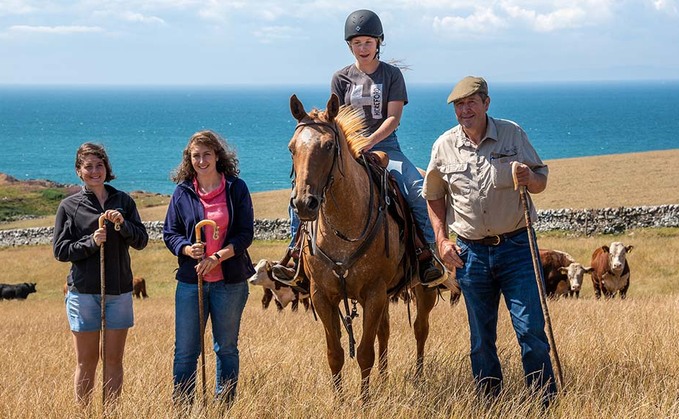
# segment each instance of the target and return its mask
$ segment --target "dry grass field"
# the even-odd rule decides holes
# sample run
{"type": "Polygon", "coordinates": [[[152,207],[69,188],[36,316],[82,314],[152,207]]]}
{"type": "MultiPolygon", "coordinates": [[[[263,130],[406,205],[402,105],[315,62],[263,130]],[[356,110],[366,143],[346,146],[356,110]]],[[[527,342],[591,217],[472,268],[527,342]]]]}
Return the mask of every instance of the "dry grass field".
{"type": "MultiPolygon", "coordinates": [[[[261,289],[252,287],[242,324],[240,341],[241,361],[239,395],[228,416],[250,418],[334,418],[338,417],[395,418],[529,418],[548,417],[571,418],[679,418],[679,327],[679,229],[631,230],[624,235],[583,237],[560,233],[539,234],[539,247],[565,250],[586,265],[594,248],[617,240],[636,246],[627,258],[633,271],[627,300],[595,300],[588,275],[580,299],[548,302],[566,384],[557,404],[544,413],[525,395],[518,345],[503,306],[498,331],[498,350],[504,367],[506,388],[498,402],[488,407],[475,399],[469,363],[469,335],[464,302],[453,307],[441,300],[431,313],[431,333],[427,344],[424,379],[414,378],[415,343],[405,304],[391,305],[391,333],[388,376],[380,377],[373,372],[371,402],[363,407],[358,398],[360,372],[356,361],[347,357],[344,369],[346,400],[340,403],[333,395],[326,358],[323,328],[310,312],[263,310],[260,305],[261,289]]],[[[0,301],[0,418],[87,418],[101,416],[100,381],[96,385],[93,406],[82,412],[73,403],[72,384],[75,362],[73,346],[64,311],[62,284],[70,265],[54,261],[49,245],[0,249],[0,283],[37,282],[37,292],[24,301],[0,301]]],[[[135,327],[130,330],[126,350],[124,391],[115,411],[117,417],[174,418],[170,397],[174,330],[174,259],[161,242],[153,242],[143,252],[131,251],[134,273],[146,278],[150,299],[135,301],[135,327]]],[[[585,168],[599,165],[584,159],[553,161],[550,189],[563,188],[538,205],[543,208],[591,208],[608,206],[679,203],[677,187],[669,188],[669,180],[646,176],[670,159],[679,162],[679,153],[673,152],[644,153],[627,163],[644,161],[645,170],[625,168],[626,187],[619,177],[607,190],[608,200],[584,189],[596,172],[585,168]],[[625,202],[628,193],[635,198],[625,202]],[[574,180],[561,182],[563,176],[574,180]]],[[[256,242],[251,249],[253,260],[279,257],[286,244],[282,242],[256,242]]],[[[255,208],[267,208],[275,218],[282,217],[273,207],[285,209],[276,193],[262,194],[271,201],[264,205],[255,193],[255,208]]],[[[197,404],[190,417],[213,418],[225,416],[210,403],[204,411],[197,404]]],[[[207,351],[208,387],[213,385],[215,356],[207,351]]],[[[612,164],[604,175],[610,175],[618,165],[612,164]]],[[[358,317],[357,337],[361,329],[358,317]]],[[[346,334],[342,344],[347,348],[346,334]]]]}

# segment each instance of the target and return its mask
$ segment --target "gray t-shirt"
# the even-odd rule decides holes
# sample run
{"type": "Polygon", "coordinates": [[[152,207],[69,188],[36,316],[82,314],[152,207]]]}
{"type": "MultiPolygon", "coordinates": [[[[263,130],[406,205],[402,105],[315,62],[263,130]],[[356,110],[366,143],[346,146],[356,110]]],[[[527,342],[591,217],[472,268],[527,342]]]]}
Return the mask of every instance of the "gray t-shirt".
{"type": "Polygon", "coordinates": [[[353,64],[339,70],[333,75],[331,83],[331,92],[338,96],[342,105],[346,104],[356,108],[362,108],[367,123],[368,133],[371,134],[376,131],[387,117],[387,104],[391,101],[403,101],[404,105],[408,103],[405,81],[400,69],[392,65],[380,61],[379,66],[373,74],[367,74],[361,71],[353,64]]]}

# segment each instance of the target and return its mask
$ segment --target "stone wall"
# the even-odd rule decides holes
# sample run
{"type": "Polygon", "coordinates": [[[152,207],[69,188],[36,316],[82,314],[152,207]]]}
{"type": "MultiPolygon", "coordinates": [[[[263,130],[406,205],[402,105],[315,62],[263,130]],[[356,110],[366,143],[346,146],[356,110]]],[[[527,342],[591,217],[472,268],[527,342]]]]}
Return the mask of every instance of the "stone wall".
{"type": "MultiPolygon", "coordinates": [[[[0,230],[0,248],[7,247],[28,245],[51,244],[54,228],[52,227],[39,227],[35,228],[4,230],[0,230]]],[[[288,240],[290,235],[289,220],[285,219],[270,220],[264,219],[255,221],[255,239],[262,240],[288,240]]],[[[162,234],[163,222],[159,221],[144,222],[151,240],[162,240],[162,234]]]]}
{"type": "MultiPolygon", "coordinates": [[[[640,228],[679,227],[679,205],[669,205],[576,210],[570,209],[542,210],[538,212],[538,221],[533,225],[537,231],[546,231],[557,230],[570,231],[581,235],[621,233],[628,229],[640,228]]],[[[26,229],[0,230],[0,247],[46,244],[52,243],[53,227],[39,227],[26,229]]],[[[285,219],[270,220],[264,219],[255,221],[255,239],[264,240],[289,240],[289,220],[285,219]]],[[[151,240],[161,240],[163,223],[158,221],[144,223],[147,228],[151,240]]]]}

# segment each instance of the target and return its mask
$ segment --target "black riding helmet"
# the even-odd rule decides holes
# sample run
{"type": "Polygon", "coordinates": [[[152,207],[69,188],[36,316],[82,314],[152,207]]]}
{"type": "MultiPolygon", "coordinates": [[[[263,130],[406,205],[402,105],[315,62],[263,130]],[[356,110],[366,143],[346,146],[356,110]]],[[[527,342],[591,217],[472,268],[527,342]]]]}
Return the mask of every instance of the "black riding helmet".
{"type": "Polygon", "coordinates": [[[380,39],[380,41],[384,41],[384,36],[382,24],[377,14],[369,10],[362,9],[352,12],[347,18],[345,24],[345,41],[349,42],[353,38],[357,36],[367,36],[380,39]]]}

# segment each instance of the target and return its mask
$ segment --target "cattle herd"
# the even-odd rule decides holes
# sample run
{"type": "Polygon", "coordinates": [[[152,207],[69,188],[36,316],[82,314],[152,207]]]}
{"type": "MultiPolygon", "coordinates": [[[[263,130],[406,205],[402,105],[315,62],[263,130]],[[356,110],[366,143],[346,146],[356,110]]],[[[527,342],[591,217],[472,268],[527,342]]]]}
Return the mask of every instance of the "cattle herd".
{"type": "MultiPolygon", "coordinates": [[[[546,293],[550,298],[569,297],[578,298],[582,288],[585,274],[591,275],[595,298],[611,298],[619,294],[623,300],[626,296],[630,282],[630,268],[626,257],[633,249],[632,245],[625,245],[621,242],[614,242],[609,246],[602,246],[594,250],[589,266],[584,266],[567,253],[557,250],[540,249],[539,255],[544,275],[546,293]]],[[[274,262],[262,259],[255,266],[256,273],[247,281],[252,285],[263,287],[262,308],[267,309],[273,300],[279,311],[291,304],[292,310],[296,311],[300,302],[304,305],[305,310],[309,310],[309,295],[302,295],[296,290],[271,279],[271,267],[274,262]]],[[[36,292],[36,283],[22,283],[20,284],[0,284],[0,299],[26,299],[29,294],[36,292]]],[[[133,281],[133,295],[138,298],[148,298],[145,278],[135,277],[133,281]]],[[[68,288],[64,283],[64,294],[68,288]]]]}
{"type": "Polygon", "coordinates": [[[633,246],[626,246],[620,242],[614,242],[609,246],[601,246],[593,252],[589,268],[577,262],[567,253],[556,250],[540,250],[540,259],[543,269],[547,296],[552,298],[565,297],[573,297],[578,298],[583,282],[584,275],[590,273],[596,299],[601,298],[602,294],[606,298],[612,298],[619,293],[621,299],[625,299],[628,290],[630,281],[630,269],[626,257],[632,250],[633,246]]]}

